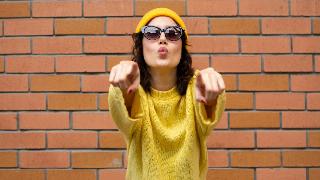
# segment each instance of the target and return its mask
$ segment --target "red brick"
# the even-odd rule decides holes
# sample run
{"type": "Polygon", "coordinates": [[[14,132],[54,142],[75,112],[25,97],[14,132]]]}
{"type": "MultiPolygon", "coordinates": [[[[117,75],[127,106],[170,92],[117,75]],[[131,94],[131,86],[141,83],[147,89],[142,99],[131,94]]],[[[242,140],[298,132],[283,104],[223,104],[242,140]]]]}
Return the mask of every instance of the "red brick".
{"type": "Polygon", "coordinates": [[[217,124],[212,131],[214,131],[218,129],[228,129],[228,113],[226,112],[225,111],[222,115],[222,116],[220,120],[217,124]]]}
{"type": "Polygon", "coordinates": [[[304,100],[305,102],[304,94],[300,93],[256,93],[256,109],[270,109],[293,110],[304,109],[305,105],[304,100]]]}
{"type": "Polygon", "coordinates": [[[208,153],[208,166],[211,167],[228,167],[228,152],[226,151],[213,151],[209,150],[208,153]]]}
{"type": "Polygon", "coordinates": [[[308,147],[318,147],[319,149],[320,145],[320,131],[309,131],[308,136],[308,147]]]}
{"type": "Polygon", "coordinates": [[[26,75],[0,75],[0,92],[15,92],[24,91],[28,91],[28,76],[26,75]]]}
{"type": "Polygon", "coordinates": [[[0,22],[0,36],[4,35],[3,34],[3,24],[1,20],[0,22]]]}
{"type": "Polygon", "coordinates": [[[301,112],[289,111],[287,112],[282,112],[282,127],[285,128],[298,128],[302,129],[309,128],[320,128],[320,120],[319,122],[320,116],[320,112],[301,112]]]}
{"type": "Polygon", "coordinates": [[[236,75],[223,75],[223,79],[226,87],[226,90],[235,90],[239,89],[237,87],[237,79],[236,75]]]}
{"type": "Polygon", "coordinates": [[[301,0],[292,0],[291,3],[291,15],[298,16],[320,16],[320,1],[318,0],[307,0],[309,1],[301,0]]]}
{"type": "Polygon", "coordinates": [[[257,132],[257,147],[260,148],[302,148],[306,147],[306,132],[304,131],[261,131],[257,132]]]}
{"type": "Polygon", "coordinates": [[[43,94],[33,94],[27,93],[25,94],[0,94],[0,110],[44,110],[46,107],[45,99],[45,95],[43,94]]]}
{"type": "Polygon", "coordinates": [[[0,72],[4,72],[5,70],[4,61],[4,57],[1,57],[0,55],[0,72]]]}
{"type": "Polygon", "coordinates": [[[306,18],[264,18],[266,19],[262,19],[262,33],[265,34],[310,34],[311,32],[311,20],[306,18]]]}
{"type": "Polygon", "coordinates": [[[245,72],[261,72],[261,63],[260,56],[250,56],[246,55],[238,56],[232,55],[228,56],[218,55],[216,56],[211,56],[212,62],[212,66],[217,70],[220,72],[234,72],[238,73],[245,72]]]}
{"type": "Polygon", "coordinates": [[[30,39],[28,38],[1,38],[0,41],[0,54],[18,54],[29,53],[31,52],[30,45],[30,39]]]}
{"type": "Polygon", "coordinates": [[[129,0],[118,0],[115,4],[115,0],[103,0],[105,1],[97,0],[84,0],[84,16],[132,16],[133,14],[133,1],[129,0]]]}
{"type": "Polygon", "coordinates": [[[45,170],[33,170],[17,169],[19,170],[11,169],[2,169],[4,170],[0,170],[0,176],[1,180],[37,180],[41,180],[45,179],[45,170]]]}
{"type": "Polygon", "coordinates": [[[320,164],[320,151],[316,150],[310,150],[306,151],[300,150],[291,150],[289,151],[284,151],[282,152],[283,164],[284,167],[300,167],[319,166],[320,164]]]}
{"type": "Polygon", "coordinates": [[[53,33],[53,20],[51,19],[10,19],[4,21],[4,35],[52,35],[53,33]]]}
{"type": "Polygon", "coordinates": [[[276,151],[263,151],[259,150],[261,151],[241,151],[231,152],[231,166],[234,167],[278,167],[281,165],[280,152],[276,151]]]}
{"type": "Polygon", "coordinates": [[[105,129],[117,129],[117,127],[115,123],[112,120],[111,114],[108,112],[102,113],[98,113],[74,112],[73,115],[73,129],[105,129]],[[90,119],[90,121],[87,120],[90,119]]]}
{"type": "Polygon", "coordinates": [[[119,37],[109,36],[111,37],[85,37],[84,40],[84,52],[87,53],[131,53],[132,49],[132,42],[131,37],[127,36],[123,36],[119,37]]]}
{"type": "Polygon", "coordinates": [[[289,90],[289,79],[288,75],[239,75],[239,90],[246,91],[278,91],[289,90]]]}
{"type": "Polygon", "coordinates": [[[223,18],[213,18],[215,19],[210,19],[210,33],[215,34],[259,34],[260,32],[259,23],[259,19],[255,19],[235,18],[221,19],[223,18]]]}
{"type": "Polygon", "coordinates": [[[319,18],[317,19],[313,19],[313,33],[316,34],[320,34],[320,19],[319,18]]]}
{"type": "Polygon", "coordinates": [[[135,32],[135,29],[140,20],[140,18],[132,17],[124,17],[119,18],[115,17],[114,18],[110,17],[112,18],[108,18],[106,22],[106,33],[109,34],[131,34],[135,32]],[[122,28],[119,28],[120,27],[122,28]]]}
{"type": "Polygon", "coordinates": [[[62,131],[60,132],[48,132],[48,148],[82,148],[80,149],[89,148],[97,148],[97,133],[95,132],[74,131],[73,132],[63,131],[62,131]]]}
{"type": "Polygon", "coordinates": [[[131,59],[131,57],[127,55],[111,55],[107,56],[107,71],[110,72],[113,66],[114,66],[120,63],[120,61],[125,61],[123,60],[130,61],[131,59]]]}
{"type": "Polygon", "coordinates": [[[57,56],[55,60],[56,62],[56,72],[106,72],[105,58],[106,57],[98,55],[100,56],[57,56]]]}
{"type": "Polygon", "coordinates": [[[30,90],[33,91],[80,91],[80,78],[79,76],[71,75],[34,75],[30,77],[30,90]]]}
{"type": "Polygon", "coordinates": [[[69,113],[65,112],[21,112],[19,115],[19,125],[20,129],[68,129],[69,127],[69,113]]]}
{"type": "Polygon", "coordinates": [[[313,67],[312,56],[310,55],[265,55],[264,57],[263,55],[264,65],[264,71],[267,72],[309,72],[313,71],[313,67]]]}
{"type": "Polygon", "coordinates": [[[47,180],[81,180],[96,180],[97,177],[96,170],[92,170],[88,169],[89,170],[82,170],[74,169],[70,170],[61,169],[57,170],[48,170],[47,173],[47,180]]]}
{"type": "Polygon", "coordinates": [[[320,56],[315,56],[315,70],[316,72],[320,72],[320,56]]]}
{"type": "Polygon", "coordinates": [[[143,15],[148,11],[155,8],[161,7],[165,7],[171,9],[180,15],[185,15],[186,10],[185,9],[185,0],[180,0],[176,1],[168,0],[155,1],[141,0],[136,0],[135,3],[135,15],[143,15]]]}
{"type": "Polygon", "coordinates": [[[210,65],[209,56],[207,55],[192,55],[192,67],[195,69],[201,70],[206,68],[210,67],[210,65]]]}
{"type": "Polygon", "coordinates": [[[227,97],[228,101],[226,103],[226,109],[252,109],[253,107],[253,94],[251,93],[227,93],[227,97]]]}
{"type": "Polygon", "coordinates": [[[296,53],[319,53],[320,51],[320,37],[294,37],[292,38],[292,42],[293,52],[296,53]]]}
{"type": "Polygon", "coordinates": [[[212,131],[214,132],[210,134],[208,138],[207,143],[208,148],[252,148],[255,146],[254,137],[254,132],[252,131],[248,131],[244,132],[240,131],[212,131]],[[229,140],[232,139],[232,141],[229,140]]]}
{"type": "Polygon", "coordinates": [[[81,16],[82,14],[82,2],[80,1],[62,1],[55,0],[51,1],[36,1],[32,3],[32,16],[35,17],[62,17],[77,16],[81,16]]]}
{"type": "Polygon", "coordinates": [[[118,152],[73,152],[72,155],[72,168],[117,168],[122,167],[122,152],[116,151],[118,152]]]}
{"type": "Polygon", "coordinates": [[[17,133],[4,133],[0,134],[0,149],[40,149],[45,147],[45,135],[44,133],[26,132],[19,132],[17,133]]]}
{"type": "MultiPolygon", "coordinates": [[[[10,151],[6,152],[2,151],[0,153],[0,159],[1,159],[0,163],[0,167],[2,168],[7,167],[5,168],[13,167],[17,167],[17,152],[10,151]]],[[[0,178],[1,176],[1,170],[0,172],[0,178]]]]}
{"type": "Polygon", "coordinates": [[[320,168],[310,168],[309,171],[309,180],[318,180],[320,177],[320,168]]]}
{"type": "Polygon", "coordinates": [[[214,1],[206,0],[199,1],[193,0],[188,0],[187,3],[187,14],[190,16],[232,16],[237,15],[237,1],[235,0],[214,1]]]}
{"type": "Polygon", "coordinates": [[[190,44],[191,46],[189,52],[194,53],[234,53],[239,52],[238,41],[239,40],[235,37],[190,37],[190,44]]]}
{"type": "Polygon", "coordinates": [[[107,75],[84,75],[86,76],[82,76],[82,91],[85,92],[107,92],[109,88],[109,76],[107,75]]]}
{"type": "Polygon", "coordinates": [[[19,161],[19,167],[22,168],[66,168],[70,166],[69,153],[70,152],[54,152],[40,151],[36,151],[34,152],[20,152],[19,161]]]}
{"type": "Polygon", "coordinates": [[[276,180],[292,179],[299,180],[305,180],[306,178],[306,169],[302,168],[278,168],[272,169],[262,168],[258,168],[256,172],[258,180],[271,180],[269,179],[276,180]]]}
{"type": "Polygon", "coordinates": [[[231,112],[230,115],[230,128],[279,128],[280,126],[280,113],[278,112],[231,112]]]}
{"type": "Polygon", "coordinates": [[[13,73],[45,73],[54,72],[54,58],[50,56],[10,56],[6,57],[6,72],[13,73]]]}
{"type": "Polygon", "coordinates": [[[50,37],[48,38],[33,38],[32,42],[33,52],[33,53],[38,54],[74,54],[81,53],[82,51],[82,38],[76,37],[50,37]]]}
{"type": "Polygon", "coordinates": [[[294,91],[320,91],[320,83],[316,83],[316,82],[320,82],[320,76],[318,75],[292,75],[291,78],[291,90],[294,91]]]}
{"type": "Polygon", "coordinates": [[[17,114],[15,113],[0,113],[0,130],[16,130],[17,128],[17,114]]]}
{"type": "Polygon", "coordinates": [[[101,132],[99,135],[99,148],[126,148],[126,143],[124,139],[124,137],[120,132],[116,132],[112,131],[113,132],[101,132]]]}
{"type": "Polygon", "coordinates": [[[242,168],[240,169],[231,168],[227,169],[208,169],[207,178],[209,180],[217,179],[222,180],[254,180],[254,170],[252,169],[248,169],[242,168]]]}
{"type": "Polygon", "coordinates": [[[289,15],[288,1],[286,0],[243,0],[239,1],[239,15],[254,16],[285,16],[289,15]]]}
{"type": "Polygon", "coordinates": [[[208,19],[204,17],[187,17],[183,18],[183,20],[185,22],[187,29],[187,33],[190,34],[208,34],[208,19]]]}
{"type": "Polygon", "coordinates": [[[270,36],[268,37],[245,37],[241,38],[241,52],[248,53],[288,53],[291,51],[290,44],[290,39],[287,37],[280,37],[270,36]]]}
{"type": "Polygon", "coordinates": [[[126,169],[102,169],[100,170],[99,171],[99,180],[112,179],[125,179],[126,173],[126,169]]]}
{"type": "Polygon", "coordinates": [[[0,17],[26,17],[30,16],[30,7],[29,2],[0,2],[0,17]]]}
{"type": "Polygon", "coordinates": [[[307,94],[307,109],[312,110],[320,109],[320,94],[316,93],[311,93],[313,94],[307,94]]]}
{"type": "Polygon", "coordinates": [[[104,19],[100,18],[102,19],[78,19],[72,18],[74,19],[56,19],[55,22],[55,34],[103,34],[104,32],[104,19]]]}
{"type": "Polygon", "coordinates": [[[95,94],[48,94],[48,109],[53,110],[95,110],[97,107],[97,98],[95,94]]]}
{"type": "MultiPolygon", "coordinates": [[[[106,93],[102,94],[99,94],[98,99],[99,97],[99,109],[102,110],[107,110],[109,109],[108,104],[108,94],[106,93]]],[[[110,127],[112,127],[111,125],[110,127]]]]}

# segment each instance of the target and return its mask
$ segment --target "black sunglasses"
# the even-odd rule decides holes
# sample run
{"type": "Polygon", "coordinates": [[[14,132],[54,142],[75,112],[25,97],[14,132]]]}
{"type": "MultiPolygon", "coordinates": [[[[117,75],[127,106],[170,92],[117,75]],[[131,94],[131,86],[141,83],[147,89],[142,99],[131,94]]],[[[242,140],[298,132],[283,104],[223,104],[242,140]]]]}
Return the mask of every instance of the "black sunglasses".
{"type": "Polygon", "coordinates": [[[152,26],[146,26],[142,27],[141,31],[146,38],[150,40],[156,40],[160,38],[162,32],[166,33],[165,34],[166,39],[167,39],[171,41],[176,41],[180,39],[184,32],[182,28],[178,26],[171,26],[167,27],[164,29],[158,28],[160,27],[152,26]]]}

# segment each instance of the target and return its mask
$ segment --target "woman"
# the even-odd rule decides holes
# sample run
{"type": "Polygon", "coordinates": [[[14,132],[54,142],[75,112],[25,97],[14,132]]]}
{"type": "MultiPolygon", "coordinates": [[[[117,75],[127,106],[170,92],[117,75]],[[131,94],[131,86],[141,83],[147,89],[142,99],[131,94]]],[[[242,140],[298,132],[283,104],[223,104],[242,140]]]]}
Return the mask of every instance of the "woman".
{"type": "Polygon", "coordinates": [[[145,179],[149,180],[156,179],[179,179],[183,180],[190,179],[194,180],[206,178],[207,170],[207,152],[206,141],[207,137],[220,118],[224,109],[225,101],[225,86],[221,75],[211,68],[193,72],[191,65],[191,58],[186,48],[188,36],[184,22],[174,11],[166,8],[156,8],[146,13],[140,21],[133,36],[134,42],[132,61],[123,61],[112,68],[109,78],[111,85],[109,91],[109,106],[113,119],[126,140],[127,146],[128,163],[126,179],[140,180],[145,179]]]}

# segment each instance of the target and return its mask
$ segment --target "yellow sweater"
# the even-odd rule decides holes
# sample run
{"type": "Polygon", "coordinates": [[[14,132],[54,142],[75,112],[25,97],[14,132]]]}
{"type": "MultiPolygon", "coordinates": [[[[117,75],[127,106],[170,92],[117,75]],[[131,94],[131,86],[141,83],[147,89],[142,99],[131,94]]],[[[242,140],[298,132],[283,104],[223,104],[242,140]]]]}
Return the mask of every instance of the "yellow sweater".
{"type": "Polygon", "coordinates": [[[146,93],[140,85],[134,98],[130,116],[125,105],[121,90],[116,87],[110,86],[108,99],[111,114],[120,131],[124,136],[127,146],[128,164],[126,178],[128,180],[202,180],[206,179],[207,171],[208,167],[207,162],[207,150],[206,141],[207,137],[220,118],[224,110],[225,102],[225,91],[218,96],[217,103],[211,119],[207,118],[206,110],[203,104],[195,100],[195,75],[188,84],[187,92],[185,96],[180,96],[176,88],[166,91],[159,91],[152,89],[151,93],[146,93]]]}

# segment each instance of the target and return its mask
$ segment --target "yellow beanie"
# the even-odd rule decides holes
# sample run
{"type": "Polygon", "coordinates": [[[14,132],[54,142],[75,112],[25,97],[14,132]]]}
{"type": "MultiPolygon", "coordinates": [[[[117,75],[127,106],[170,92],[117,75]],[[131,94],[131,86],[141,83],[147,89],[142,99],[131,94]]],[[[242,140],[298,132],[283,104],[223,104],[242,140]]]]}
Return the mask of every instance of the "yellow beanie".
{"type": "Polygon", "coordinates": [[[188,40],[188,36],[185,23],[183,21],[179,15],[175,12],[167,8],[156,8],[147,12],[142,18],[138,24],[136,28],[135,33],[139,33],[140,32],[142,27],[144,26],[152,19],[159,16],[167,16],[173,19],[184,31],[186,35],[186,36],[188,40]]]}

